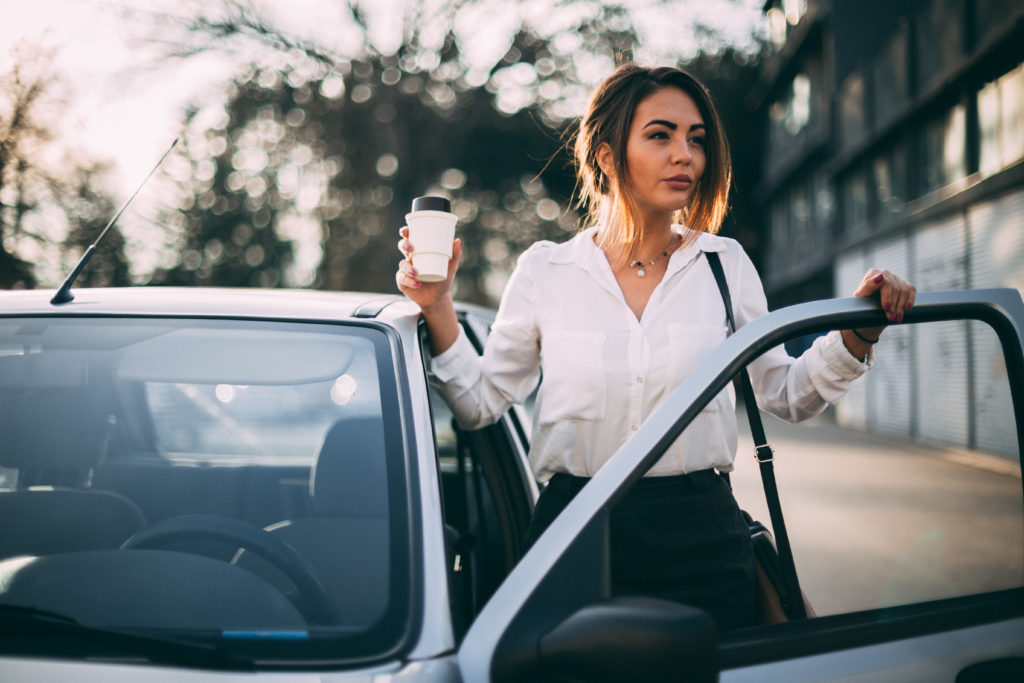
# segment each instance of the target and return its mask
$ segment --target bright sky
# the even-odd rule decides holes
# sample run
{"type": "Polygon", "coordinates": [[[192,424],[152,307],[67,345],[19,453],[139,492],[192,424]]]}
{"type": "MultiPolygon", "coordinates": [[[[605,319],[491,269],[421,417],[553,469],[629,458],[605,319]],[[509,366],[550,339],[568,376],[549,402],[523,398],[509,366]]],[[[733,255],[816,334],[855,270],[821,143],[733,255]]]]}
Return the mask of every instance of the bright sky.
{"type": "Polygon", "coordinates": [[[220,84],[230,76],[235,67],[226,62],[208,59],[189,64],[181,62],[159,69],[138,68],[147,56],[132,45],[135,36],[126,31],[126,23],[112,7],[136,4],[144,6],[156,4],[129,0],[113,3],[96,0],[0,0],[0,66],[5,72],[10,63],[9,49],[21,39],[57,48],[57,67],[64,80],[62,87],[53,88],[67,104],[61,119],[63,137],[101,157],[113,160],[117,165],[116,181],[123,184],[125,198],[142,179],[177,134],[185,105],[191,100],[215,96],[220,84]]]}
{"type": "MultiPolygon", "coordinates": [[[[76,138],[77,143],[117,162],[126,194],[145,174],[176,135],[184,106],[191,100],[205,100],[215,96],[220,86],[237,68],[228,60],[208,58],[191,62],[176,62],[158,69],[138,68],[149,56],[134,43],[138,37],[116,9],[120,7],[180,7],[182,3],[169,3],[165,0],[0,0],[0,68],[9,62],[9,47],[21,39],[40,40],[58,48],[58,65],[68,76],[69,121],[64,121],[66,134],[76,138]]],[[[638,0],[635,19],[645,38],[645,44],[652,55],[663,54],[681,40],[680,26],[696,16],[722,29],[726,36],[739,41],[750,34],[751,26],[760,20],[760,0],[742,0],[740,8],[726,0],[689,0],[665,3],[658,0],[638,0]]],[[[264,0],[268,7],[287,10],[280,19],[297,27],[310,27],[310,16],[322,24],[338,25],[330,0],[264,0]]],[[[367,5],[380,12],[378,26],[395,25],[390,20],[400,15],[404,0],[375,0],[367,5]]],[[[382,48],[392,41],[385,28],[377,29],[382,48]]],[[[502,18],[492,14],[482,18],[496,29],[502,18]]],[[[538,7],[547,3],[529,2],[538,7]]]]}

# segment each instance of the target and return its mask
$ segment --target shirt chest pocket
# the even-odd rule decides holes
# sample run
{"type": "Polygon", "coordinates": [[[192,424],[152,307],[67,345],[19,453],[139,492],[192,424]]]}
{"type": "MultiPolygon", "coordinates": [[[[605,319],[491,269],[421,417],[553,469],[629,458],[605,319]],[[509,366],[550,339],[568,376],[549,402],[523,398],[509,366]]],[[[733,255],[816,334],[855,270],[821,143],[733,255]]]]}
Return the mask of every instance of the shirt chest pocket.
{"type": "Polygon", "coordinates": [[[542,380],[539,419],[542,426],[564,420],[601,420],[605,414],[607,391],[604,366],[604,355],[605,334],[598,332],[571,332],[561,331],[547,334],[542,343],[542,380]]]}
{"type": "MultiPolygon", "coordinates": [[[[669,372],[673,388],[677,387],[712,354],[714,350],[724,342],[727,336],[727,328],[723,326],[695,323],[686,324],[669,324],[668,331],[670,360],[668,364],[669,372]]],[[[720,408],[720,401],[714,399],[704,410],[713,412],[720,408]]]]}

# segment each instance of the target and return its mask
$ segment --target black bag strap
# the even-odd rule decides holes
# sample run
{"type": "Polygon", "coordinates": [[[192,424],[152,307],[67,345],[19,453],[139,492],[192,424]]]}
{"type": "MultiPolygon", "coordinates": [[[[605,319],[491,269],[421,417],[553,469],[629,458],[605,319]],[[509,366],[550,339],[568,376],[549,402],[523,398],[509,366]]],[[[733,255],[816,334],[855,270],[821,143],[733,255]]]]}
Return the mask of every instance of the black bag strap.
{"type": "MultiPolygon", "coordinates": [[[[744,368],[740,374],[739,379],[755,448],[755,458],[758,462],[780,561],[786,595],[781,596],[784,610],[790,619],[807,618],[793,556],[786,529],[773,468],[773,452],[767,442],[748,371],[744,368]]],[[[717,252],[704,252],[722,296],[731,333],[736,331],[736,327],[728,284],[719,256],[717,252]]]]}

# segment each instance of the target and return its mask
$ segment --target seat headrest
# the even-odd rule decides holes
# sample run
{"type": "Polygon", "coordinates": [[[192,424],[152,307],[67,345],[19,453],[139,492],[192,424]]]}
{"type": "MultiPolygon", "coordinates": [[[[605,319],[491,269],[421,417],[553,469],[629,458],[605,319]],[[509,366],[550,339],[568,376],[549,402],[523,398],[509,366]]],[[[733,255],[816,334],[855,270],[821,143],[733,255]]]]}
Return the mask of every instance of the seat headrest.
{"type": "Polygon", "coordinates": [[[318,516],[355,517],[388,516],[387,462],[383,419],[379,417],[341,419],[331,427],[325,436],[311,475],[311,494],[314,513],[318,516]]]}
{"type": "Polygon", "coordinates": [[[34,470],[88,470],[101,462],[105,455],[112,425],[101,401],[97,400],[93,393],[74,388],[34,390],[13,395],[4,392],[0,397],[0,466],[34,470]]]}
{"type": "Polygon", "coordinates": [[[19,555],[45,555],[60,552],[72,552],[97,549],[116,549],[128,538],[145,527],[145,519],[140,509],[132,501],[114,492],[94,490],[85,491],[54,488],[0,491],[0,519],[4,520],[4,529],[0,536],[0,560],[19,555]]]}

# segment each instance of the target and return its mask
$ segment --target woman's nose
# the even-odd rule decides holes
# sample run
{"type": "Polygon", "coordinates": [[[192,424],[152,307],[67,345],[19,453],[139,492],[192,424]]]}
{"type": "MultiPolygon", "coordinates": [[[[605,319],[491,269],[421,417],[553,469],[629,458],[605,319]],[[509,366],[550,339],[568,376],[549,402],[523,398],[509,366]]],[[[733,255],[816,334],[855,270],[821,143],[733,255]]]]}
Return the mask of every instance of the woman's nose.
{"type": "Polygon", "coordinates": [[[692,158],[692,154],[689,145],[685,140],[682,143],[674,145],[673,148],[672,162],[676,164],[688,164],[692,158]]]}

